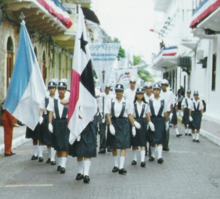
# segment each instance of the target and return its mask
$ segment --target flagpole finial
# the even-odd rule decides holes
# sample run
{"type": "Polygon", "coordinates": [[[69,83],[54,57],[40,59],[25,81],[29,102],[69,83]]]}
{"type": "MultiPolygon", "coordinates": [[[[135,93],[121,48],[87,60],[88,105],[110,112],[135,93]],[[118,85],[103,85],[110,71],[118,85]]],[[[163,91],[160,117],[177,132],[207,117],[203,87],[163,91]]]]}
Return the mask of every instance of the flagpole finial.
{"type": "Polygon", "coordinates": [[[22,22],[24,22],[25,16],[22,11],[20,17],[20,18],[22,22]]]}

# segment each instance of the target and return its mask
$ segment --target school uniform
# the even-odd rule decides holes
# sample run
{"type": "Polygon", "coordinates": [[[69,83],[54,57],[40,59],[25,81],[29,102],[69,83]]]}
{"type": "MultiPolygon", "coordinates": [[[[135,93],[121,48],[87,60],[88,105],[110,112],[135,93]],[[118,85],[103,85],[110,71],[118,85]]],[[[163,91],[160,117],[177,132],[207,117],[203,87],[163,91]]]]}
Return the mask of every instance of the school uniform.
{"type": "Polygon", "coordinates": [[[174,97],[174,102],[175,102],[173,106],[173,114],[172,118],[170,122],[171,124],[176,125],[178,124],[177,113],[177,112],[176,108],[178,103],[175,95],[174,97]]]}
{"type": "Polygon", "coordinates": [[[126,100],[123,97],[122,100],[120,102],[115,98],[113,98],[109,103],[107,108],[106,113],[111,115],[112,125],[114,126],[115,130],[115,135],[110,134],[109,137],[109,142],[111,149],[126,149],[131,147],[130,131],[130,127],[129,123],[128,114],[132,114],[133,113],[133,109],[132,104],[131,104],[126,100]]]}
{"type": "Polygon", "coordinates": [[[136,122],[137,121],[141,126],[141,128],[140,129],[136,129],[136,136],[133,137],[132,135],[131,140],[131,144],[133,147],[137,147],[137,146],[141,147],[145,147],[146,146],[146,142],[149,141],[149,136],[147,136],[147,125],[146,114],[149,113],[149,107],[147,103],[141,102],[141,104],[137,102],[135,102],[134,107],[133,116],[136,122]]]}
{"type": "Polygon", "coordinates": [[[205,109],[204,108],[202,101],[198,99],[197,102],[194,98],[191,105],[192,114],[191,112],[191,115],[193,120],[191,124],[192,129],[195,130],[195,129],[199,130],[201,128],[201,124],[202,118],[201,110],[205,109]]]}
{"type": "Polygon", "coordinates": [[[144,97],[145,100],[148,104],[149,102],[149,100],[154,98],[154,94],[152,92],[150,96],[148,96],[145,92],[144,97]]]}
{"type": "Polygon", "coordinates": [[[55,150],[60,151],[68,151],[69,143],[69,134],[70,132],[67,126],[68,111],[68,107],[67,105],[63,105],[60,103],[60,99],[59,98],[57,99],[53,99],[49,105],[47,106],[47,110],[53,112],[53,119],[52,126],[53,124],[52,142],[52,146],[55,150]]]}
{"type": "MultiPolygon", "coordinates": [[[[40,128],[41,128],[39,123],[38,123],[35,128],[34,130],[33,130],[28,127],[26,129],[26,136],[25,136],[27,139],[40,140],[41,136],[40,138],[40,128]]],[[[40,110],[39,111],[40,113],[40,110]]]]}
{"type": "Polygon", "coordinates": [[[135,98],[136,90],[137,89],[132,90],[129,88],[125,90],[124,93],[123,97],[128,101],[131,103],[133,103],[135,98]]]}
{"type": "Polygon", "coordinates": [[[189,119],[189,115],[190,107],[192,107],[192,102],[191,98],[185,97],[183,100],[181,105],[184,107],[183,112],[182,123],[186,125],[189,125],[190,123],[189,119]]]}

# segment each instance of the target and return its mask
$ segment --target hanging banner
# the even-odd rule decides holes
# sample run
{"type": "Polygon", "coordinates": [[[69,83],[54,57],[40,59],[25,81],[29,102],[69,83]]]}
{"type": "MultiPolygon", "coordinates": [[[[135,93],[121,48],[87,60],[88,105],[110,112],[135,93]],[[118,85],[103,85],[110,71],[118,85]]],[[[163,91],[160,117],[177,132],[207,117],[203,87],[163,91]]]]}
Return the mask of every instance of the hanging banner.
{"type": "Polygon", "coordinates": [[[104,91],[106,84],[110,83],[109,81],[109,77],[111,73],[112,68],[117,57],[119,51],[120,45],[119,43],[115,43],[97,44],[92,44],[94,43],[90,44],[90,49],[93,66],[94,70],[95,70],[99,80],[99,84],[103,91],[104,91]]]}

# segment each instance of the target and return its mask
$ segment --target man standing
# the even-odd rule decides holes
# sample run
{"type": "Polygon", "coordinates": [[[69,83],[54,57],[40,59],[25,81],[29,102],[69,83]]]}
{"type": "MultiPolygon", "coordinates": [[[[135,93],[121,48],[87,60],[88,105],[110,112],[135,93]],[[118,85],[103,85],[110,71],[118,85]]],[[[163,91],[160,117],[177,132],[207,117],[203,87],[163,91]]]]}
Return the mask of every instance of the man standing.
{"type": "Polygon", "coordinates": [[[129,101],[129,102],[133,104],[135,97],[136,91],[135,87],[136,89],[136,78],[133,76],[131,76],[130,79],[130,88],[126,89],[123,96],[124,96],[125,99],[129,101]]]}
{"type": "Polygon", "coordinates": [[[4,110],[3,117],[2,115],[2,120],[4,131],[4,137],[5,151],[4,153],[6,157],[9,156],[15,155],[16,154],[12,152],[12,146],[13,132],[13,128],[16,124],[17,123],[17,119],[12,116],[7,110],[4,110]]]}
{"type": "Polygon", "coordinates": [[[111,149],[107,145],[106,141],[107,137],[107,132],[108,126],[106,116],[106,110],[108,102],[116,95],[111,94],[110,91],[111,86],[112,85],[108,84],[106,86],[104,95],[101,97],[102,103],[101,107],[100,108],[100,112],[102,112],[102,121],[100,125],[100,141],[99,154],[103,154],[106,153],[106,147],[109,153],[110,151],[111,153],[111,149]]]}
{"type": "MultiPolygon", "coordinates": [[[[174,102],[173,93],[167,89],[167,88],[169,84],[168,80],[164,79],[161,82],[162,90],[160,96],[164,99],[166,104],[167,104],[168,108],[169,118],[171,121],[173,114],[173,106],[174,102]]],[[[166,130],[165,142],[164,142],[163,146],[163,150],[165,151],[169,151],[169,130],[170,129],[166,130]]]]}

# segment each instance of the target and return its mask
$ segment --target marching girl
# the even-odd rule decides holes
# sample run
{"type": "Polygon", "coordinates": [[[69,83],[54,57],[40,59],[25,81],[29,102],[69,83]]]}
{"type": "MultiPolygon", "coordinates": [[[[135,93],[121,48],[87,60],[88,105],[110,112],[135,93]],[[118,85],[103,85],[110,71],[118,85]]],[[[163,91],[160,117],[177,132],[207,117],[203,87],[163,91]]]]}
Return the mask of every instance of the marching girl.
{"type": "Polygon", "coordinates": [[[162,154],[162,152],[164,140],[166,138],[166,134],[165,134],[169,127],[169,120],[167,110],[168,112],[169,108],[166,103],[164,99],[160,97],[161,87],[157,84],[156,84],[153,89],[154,94],[154,98],[149,101],[150,116],[149,124],[152,136],[151,149],[152,156],[150,157],[149,161],[154,161],[155,157],[155,146],[157,146],[158,156],[158,163],[161,164],[163,163],[162,154]]]}
{"type": "Polygon", "coordinates": [[[48,85],[49,95],[50,96],[46,97],[45,98],[40,105],[40,111],[39,124],[41,125],[40,132],[39,151],[39,158],[42,158],[43,160],[43,145],[47,145],[49,157],[46,163],[50,163],[52,165],[56,165],[55,158],[56,152],[52,146],[51,148],[52,142],[51,133],[48,128],[48,116],[49,118],[48,114],[47,107],[49,103],[54,100],[56,91],[57,84],[55,79],[51,79],[48,85]]]}
{"type": "Polygon", "coordinates": [[[124,175],[128,172],[124,169],[124,165],[126,153],[126,149],[131,147],[131,146],[129,119],[133,127],[134,126],[140,129],[140,124],[134,120],[132,116],[133,112],[133,108],[131,104],[122,97],[124,89],[123,85],[119,84],[117,84],[115,88],[116,96],[109,101],[108,106],[106,111],[107,115],[107,119],[109,124],[110,135],[109,140],[110,147],[112,150],[112,152],[114,160],[114,166],[112,170],[113,174],[117,172],[122,175],[124,175]],[[118,164],[117,149],[121,150],[120,151],[120,163],[118,167],[118,164]]]}
{"type": "Polygon", "coordinates": [[[191,141],[199,143],[199,136],[201,125],[202,118],[203,114],[203,111],[204,107],[202,102],[199,98],[199,94],[198,91],[195,91],[194,94],[194,98],[192,102],[191,112],[191,116],[189,116],[189,120],[191,121],[192,132],[193,140],[191,141]]]}
{"type": "Polygon", "coordinates": [[[138,88],[136,91],[136,94],[134,102],[134,109],[133,114],[134,120],[138,122],[141,126],[141,128],[136,130],[136,128],[134,127],[132,127],[132,134],[131,143],[133,151],[133,158],[132,165],[136,165],[137,163],[137,153],[138,147],[141,147],[141,167],[145,167],[146,163],[145,162],[145,155],[146,141],[150,141],[148,140],[147,139],[147,117],[150,117],[148,103],[147,104],[144,98],[144,92],[142,88],[138,88]]]}
{"type": "Polygon", "coordinates": [[[184,124],[185,128],[185,133],[186,137],[187,135],[191,136],[191,133],[189,127],[190,122],[189,117],[191,114],[191,109],[190,109],[192,106],[191,94],[191,90],[187,90],[187,97],[185,97],[182,101],[182,110],[181,114],[182,118],[182,123],[184,124]]]}
{"type": "MultiPolygon", "coordinates": [[[[176,96],[173,94],[174,103],[173,108],[173,113],[170,123],[174,125],[174,128],[176,133],[176,137],[180,137],[183,135],[179,133],[178,126],[177,112],[178,110],[178,104],[176,96]]],[[[171,91],[172,93],[172,88],[171,91]]]]}
{"type": "Polygon", "coordinates": [[[49,112],[49,121],[48,128],[51,133],[52,131],[52,147],[57,151],[57,155],[59,164],[58,163],[57,171],[60,171],[61,174],[65,173],[66,169],[66,163],[68,154],[69,138],[69,130],[67,126],[68,110],[68,106],[66,105],[61,104],[61,101],[65,99],[65,93],[67,89],[67,80],[65,79],[61,79],[58,84],[58,93],[59,95],[57,99],[53,98],[55,99],[48,105],[47,109],[49,112]]]}

